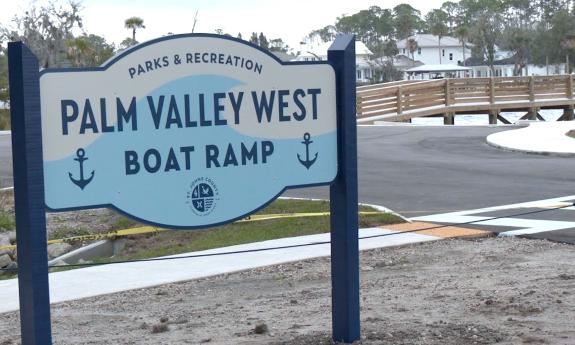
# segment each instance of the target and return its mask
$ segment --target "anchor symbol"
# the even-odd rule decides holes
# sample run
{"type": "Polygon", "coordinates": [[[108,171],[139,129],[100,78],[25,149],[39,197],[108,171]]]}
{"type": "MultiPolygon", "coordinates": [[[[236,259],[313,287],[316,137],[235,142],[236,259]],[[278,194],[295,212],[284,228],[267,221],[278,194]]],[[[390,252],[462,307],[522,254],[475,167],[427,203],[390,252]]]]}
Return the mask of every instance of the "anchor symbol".
{"type": "Polygon", "coordinates": [[[297,154],[298,159],[300,163],[306,167],[309,171],[310,168],[315,162],[318,156],[318,153],[316,152],[314,157],[311,161],[309,155],[309,145],[314,142],[310,139],[310,134],[306,132],[303,136],[304,141],[302,141],[302,144],[305,144],[306,148],[306,160],[302,160],[299,154],[297,154]]]}
{"type": "Polygon", "coordinates": [[[85,150],[81,148],[79,148],[76,154],[77,158],[74,158],[74,160],[79,162],[80,172],[80,178],[81,179],[77,180],[73,177],[72,173],[69,172],[69,177],[71,181],[83,190],[92,180],[94,176],[94,171],[91,172],[91,176],[87,179],[84,178],[84,161],[88,160],[88,158],[85,158],[85,150]]]}

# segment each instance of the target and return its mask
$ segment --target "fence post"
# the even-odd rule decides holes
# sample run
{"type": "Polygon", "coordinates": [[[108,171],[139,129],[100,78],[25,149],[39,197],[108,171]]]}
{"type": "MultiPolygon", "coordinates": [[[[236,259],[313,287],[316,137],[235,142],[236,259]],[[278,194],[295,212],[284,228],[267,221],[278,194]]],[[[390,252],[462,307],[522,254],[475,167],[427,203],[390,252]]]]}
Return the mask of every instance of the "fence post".
{"type": "Polygon", "coordinates": [[[566,94],[568,99],[573,99],[573,81],[571,73],[566,76],[567,77],[566,88],[566,94]]]}
{"type": "Polygon", "coordinates": [[[450,111],[449,107],[451,106],[451,98],[450,83],[450,79],[446,78],[448,79],[445,79],[445,85],[444,89],[445,101],[446,111],[444,114],[444,125],[454,125],[454,113],[450,111]]]}
{"type": "Polygon", "coordinates": [[[362,117],[363,114],[362,109],[362,96],[356,94],[357,101],[356,104],[356,115],[358,118],[362,117]]]}
{"type": "Polygon", "coordinates": [[[534,84],[534,77],[532,76],[530,77],[529,78],[529,99],[532,103],[535,99],[534,84]]]}
{"type": "MultiPolygon", "coordinates": [[[[530,103],[535,101],[534,80],[534,76],[530,76],[532,77],[529,77],[529,99],[530,103]]],[[[536,120],[537,118],[537,108],[535,108],[532,104],[532,106],[529,110],[528,115],[528,119],[531,120],[536,120]]]]}
{"type": "MultiPolygon", "coordinates": [[[[573,103],[571,103],[566,107],[564,109],[564,114],[559,120],[573,121],[574,119],[574,109],[575,107],[573,103]]],[[[567,97],[569,100],[573,100],[573,79],[571,74],[567,74],[567,97]]]]}
{"type": "Polygon", "coordinates": [[[397,104],[396,109],[397,107],[397,114],[400,115],[403,113],[403,108],[402,104],[403,98],[403,94],[401,84],[397,89],[397,96],[396,94],[397,101],[396,99],[397,104]]]}
{"type": "Polygon", "coordinates": [[[497,109],[491,109],[489,112],[489,124],[492,125],[496,125],[498,120],[499,112],[499,110],[497,109]]]}
{"type": "Polygon", "coordinates": [[[450,79],[445,79],[445,92],[444,90],[445,96],[445,105],[449,107],[452,103],[451,102],[451,98],[452,98],[450,86],[451,86],[450,79]]]}
{"type": "Polygon", "coordinates": [[[490,104],[494,104],[495,102],[495,81],[494,77],[490,77],[490,83],[489,96],[489,100],[490,104]]]}

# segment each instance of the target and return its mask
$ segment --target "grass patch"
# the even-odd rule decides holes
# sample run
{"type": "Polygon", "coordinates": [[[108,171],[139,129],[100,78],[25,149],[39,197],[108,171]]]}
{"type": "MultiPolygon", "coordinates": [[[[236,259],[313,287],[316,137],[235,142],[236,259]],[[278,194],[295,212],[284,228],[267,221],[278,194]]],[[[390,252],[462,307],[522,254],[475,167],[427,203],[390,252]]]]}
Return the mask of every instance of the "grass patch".
{"type": "Polygon", "coordinates": [[[9,212],[10,209],[13,204],[13,191],[9,190],[10,191],[0,191],[0,232],[8,231],[10,230],[14,230],[15,226],[15,220],[14,215],[9,212]]]}
{"type": "Polygon", "coordinates": [[[0,232],[10,231],[15,229],[15,219],[14,215],[11,211],[13,204],[13,190],[8,190],[6,191],[0,191],[0,232]]]}
{"type": "MultiPolygon", "coordinates": [[[[313,217],[287,218],[266,220],[250,222],[238,222],[205,230],[187,231],[176,230],[154,234],[129,237],[123,253],[113,258],[113,260],[124,260],[141,259],[210,249],[228,246],[283,238],[330,232],[330,216],[315,216],[313,217]]],[[[329,201],[277,200],[256,214],[320,213],[329,211],[329,201]]],[[[400,223],[405,222],[399,217],[386,213],[377,213],[379,214],[360,215],[359,223],[361,228],[400,223]]],[[[359,211],[376,212],[374,208],[362,206],[359,211]]],[[[112,259],[104,258],[98,262],[112,261],[112,259]]]]}
{"type": "Polygon", "coordinates": [[[8,272],[0,272],[0,281],[5,280],[7,280],[17,278],[17,274],[16,273],[8,272]]]}
{"type": "Polygon", "coordinates": [[[0,109],[0,130],[10,130],[11,127],[10,112],[8,109],[0,109]]]}
{"type": "Polygon", "coordinates": [[[15,226],[15,220],[13,216],[8,214],[2,213],[0,213],[0,232],[11,231],[9,230],[14,230],[15,226]]]}
{"type": "Polygon", "coordinates": [[[60,239],[69,237],[80,236],[89,235],[92,233],[88,230],[83,228],[69,228],[63,227],[65,228],[59,228],[49,234],[49,240],[56,239],[60,239]]]}
{"type": "MultiPolygon", "coordinates": [[[[330,232],[330,216],[321,216],[294,218],[285,218],[246,222],[238,222],[208,229],[191,231],[179,230],[170,231],[153,234],[126,237],[127,242],[123,253],[112,258],[98,258],[92,261],[102,263],[113,261],[143,259],[175,254],[198,251],[235,245],[282,238],[330,232]]],[[[301,213],[320,213],[329,211],[329,201],[283,200],[279,199],[257,213],[259,215],[301,213]]],[[[376,213],[378,214],[360,215],[359,220],[360,228],[380,226],[405,222],[402,218],[388,213],[376,213]]],[[[93,234],[84,228],[62,228],[55,231],[49,236],[52,239],[93,234]]],[[[122,216],[111,227],[121,229],[138,226],[137,222],[122,216]]],[[[360,205],[360,212],[378,212],[374,208],[360,205]]],[[[16,274],[5,274],[0,276],[0,280],[14,278],[16,274]]],[[[69,270],[73,267],[52,268],[51,272],[69,270]]]]}
{"type": "Polygon", "coordinates": [[[120,215],[118,219],[111,225],[109,230],[120,230],[135,227],[141,225],[136,221],[134,220],[120,215]]]}

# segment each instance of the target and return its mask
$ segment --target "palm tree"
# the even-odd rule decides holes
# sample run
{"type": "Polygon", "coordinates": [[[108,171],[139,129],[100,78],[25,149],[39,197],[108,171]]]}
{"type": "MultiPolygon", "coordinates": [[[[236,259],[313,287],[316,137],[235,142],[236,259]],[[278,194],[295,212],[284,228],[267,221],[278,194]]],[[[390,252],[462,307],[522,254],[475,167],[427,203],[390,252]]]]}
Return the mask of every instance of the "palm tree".
{"type": "Polygon", "coordinates": [[[426,20],[428,25],[430,29],[431,34],[438,36],[439,56],[439,63],[442,64],[442,56],[441,39],[449,34],[449,27],[445,24],[448,20],[448,14],[441,10],[436,9],[429,12],[426,16],[426,20]]]}
{"type": "Polygon", "coordinates": [[[433,31],[433,34],[437,36],[438,36],[439,58],[439,63],[442,64],[442,58],[443,52],[442,54],[441,39],[447,34],[440,31],[433,31]]]}
{"type": "Polygon", "coordinates": [[[132,39],[135,43],[136,39],[136,30],[140,28],[145,28],[143,19],[139,17],[131,17],[125,20],[125,28],[127,29],[131,29],[132,31],[132,39]]]}
{"type": "Polygon", "coordinates": [[[463,66],[467,65],[466,64],[466,52],[465,54],[466,41],[469,37],[469,29],[466,25],[461,25],[455,30],[455,34],[459,41],[462,45],[463,61],[463,66]]]}
{"type": "Polygon", "coordinates": [[[412,68],[415,64],[414,53],[418,48],[418,44],[415,38],[409,38],[407,41],[407,47],[412,57],[412,68]]]}
{"type": "Polygon", "coordinates": [[[92,50],[88,41],[86,37],[80,36],[82,37],[75,38],[68,41],[68,50],[67,54],[72,63],[73,67],[85,67],[84,65],[86,62],[84,58],[87,56],[92,55],[92,50]]]}

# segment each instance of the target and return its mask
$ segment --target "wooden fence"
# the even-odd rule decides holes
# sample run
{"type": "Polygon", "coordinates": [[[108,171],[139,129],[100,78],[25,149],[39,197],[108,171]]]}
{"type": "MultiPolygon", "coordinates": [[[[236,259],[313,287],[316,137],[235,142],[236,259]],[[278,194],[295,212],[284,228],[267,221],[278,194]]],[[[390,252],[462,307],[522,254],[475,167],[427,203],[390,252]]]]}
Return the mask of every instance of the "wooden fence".
{"type": "Polygon", "coordinates": [[[564,113],[560,120],[573,120],[573,110],[575,103],[573,95],[573,75],[568,75],[556,76],[468,78],[447,79],[424,81],[405,81],[357,87],[357,110],[358,122],[372,122],[377,120],[392,121],[405,121],[417,117],[443,115],[445,124],[453,124],[453,117],[458,114],[489,114],[489,123],[496,124],[498,119],[505,123],[509,123],[500,113],[504,111],[527,111],[526,119],[542,118],[537,114],[540,108],[564,109],[564,113]]]}

